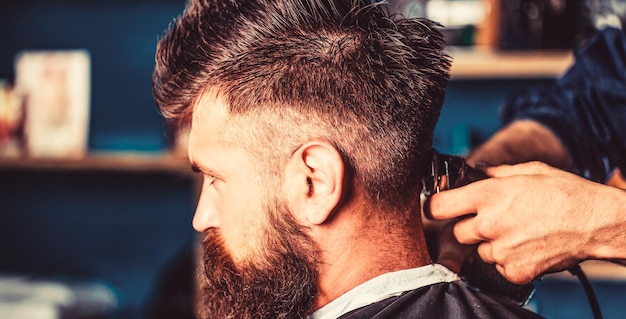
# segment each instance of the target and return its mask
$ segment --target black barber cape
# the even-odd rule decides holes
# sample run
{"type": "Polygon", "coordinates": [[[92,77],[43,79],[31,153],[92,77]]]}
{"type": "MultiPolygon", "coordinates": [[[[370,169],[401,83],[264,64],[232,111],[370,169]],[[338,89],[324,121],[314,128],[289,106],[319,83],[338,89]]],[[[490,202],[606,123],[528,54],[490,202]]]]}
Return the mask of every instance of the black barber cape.
{"type": "Polygon", "coordinates": [[[392,297],[352,311],[343,315],[339,319],[404,319],[427,318],[495,318],[500,319],[523,318],[542,318],[542,317],[511,302],[476,291],[460,281],[448,283],[437,283],[406,292],[396,297],[392,297]]]}

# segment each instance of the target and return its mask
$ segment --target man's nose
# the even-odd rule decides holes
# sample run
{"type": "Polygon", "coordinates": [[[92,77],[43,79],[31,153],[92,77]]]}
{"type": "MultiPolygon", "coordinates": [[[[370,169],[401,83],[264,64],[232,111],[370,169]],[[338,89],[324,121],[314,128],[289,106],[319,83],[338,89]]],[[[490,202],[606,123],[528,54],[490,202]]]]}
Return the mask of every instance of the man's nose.
{"type": "Polygon", "coordinates": [[[219,227],[219,220],[217,210],[214,204],[206,197],[204,192],[201,192],[197,207],[195,213],[192,223],[195,230],[199,232],[203,232],[211,228],[219,227]]]}

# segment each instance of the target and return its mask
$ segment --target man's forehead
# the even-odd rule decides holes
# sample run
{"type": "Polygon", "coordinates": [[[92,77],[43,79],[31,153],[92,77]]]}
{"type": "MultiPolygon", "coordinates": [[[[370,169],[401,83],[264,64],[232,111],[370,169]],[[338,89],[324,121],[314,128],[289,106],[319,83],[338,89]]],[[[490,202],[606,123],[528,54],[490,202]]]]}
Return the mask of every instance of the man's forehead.
{"type": "Polygon", "coordinates": [[[191,126],[190,128],[188,146],[188,156],[191,161],[197,160],[204,156],[199,155],[210,152],[218,145],[228,117],[228,112],[225,102],[215,94],[210,94],[206,93],[199,96],[193,107],[191,126]]]}
{"type": "Polygon", "coordinates": [[[201,125],[203,123],[208,124],[205,122],[221,122],[227,119],[228,115],[228,108],[226,103],[221,95],[217,94],[217,92],[211,90],[201,94],[193,105],[192,120],[192,126],[195,124],[201,125]]]}

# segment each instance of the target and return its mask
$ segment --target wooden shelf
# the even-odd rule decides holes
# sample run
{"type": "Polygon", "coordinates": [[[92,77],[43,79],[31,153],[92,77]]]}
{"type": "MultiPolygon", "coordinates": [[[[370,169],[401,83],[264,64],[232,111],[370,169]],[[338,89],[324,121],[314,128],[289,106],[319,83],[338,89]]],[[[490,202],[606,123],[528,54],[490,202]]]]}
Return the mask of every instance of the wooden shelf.
{"type": "MultiPolygon", "coordinates": [[[[448,51],[453,59],[451,70],[451,79],[513,79],[556,78],[563,74],[573,62],[573,55],[569,52],[548,51],[542,52],[501,52],[479,47],[468,48],[448,47],[448,51]]],[[[0,158],[0,171],[13,170],[52,171],[64,170],[71,171],[109,171],[135,173],[160,172],[187,175],[191,175],[190,165],[184,156],[171,153],[142,153],[118,152],[116,153],[92,153],[81,159],[43,159],[21,158],[14,159],[0,158]]]]}
{"type": "Polygon", "coordinates": [[[561,76],[573,63],[573,54],[569,51],[551,51],[513,52],[495,51],[490,49],[478,47],[470,48],[451,47],[447,49],[453,60],[451,71],[451,79],[522,79],[545,78],[556,78],[561,76]]]}
{"type": "Polygon", "coordinates": [[[94,153],[80,159],[46,159],[24,158],[0,158],[0,171],[15,170],[42,171],[64,171],[107,172],[142,173],[165,173],[176,174],[186,176],[192,176],[192,172],[188,161],[184,156],[168,153],[150,153],[128,152],[114,152],[110,153],[94,153]]]}

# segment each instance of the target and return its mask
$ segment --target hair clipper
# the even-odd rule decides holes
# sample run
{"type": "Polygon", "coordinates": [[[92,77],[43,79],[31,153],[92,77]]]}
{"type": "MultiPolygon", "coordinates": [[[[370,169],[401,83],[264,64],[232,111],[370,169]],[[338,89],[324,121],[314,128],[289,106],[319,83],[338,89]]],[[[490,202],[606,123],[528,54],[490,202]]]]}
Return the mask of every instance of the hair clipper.
{"type": "MultiPolygon", "coordinates": [[[[496,270],[495,265],[486,263],[481,259],[475,249],[464,262],[459,274],[461,278],[471,286],[479,290],[493,295],[506,297],[521,306],[527,303],[535,289],[534,285],[531,283],[523,285],[514,284],[508,281],[496,270]]],[[[475,181],[489,178],[485,173],[469,166],[462,157],[440,154],[433,148],[431,164],[426,170],[422,182],[423,185],[422,192],[427,197],[439,192],[469,184],[475,181]]]]}

